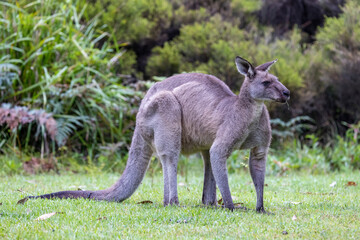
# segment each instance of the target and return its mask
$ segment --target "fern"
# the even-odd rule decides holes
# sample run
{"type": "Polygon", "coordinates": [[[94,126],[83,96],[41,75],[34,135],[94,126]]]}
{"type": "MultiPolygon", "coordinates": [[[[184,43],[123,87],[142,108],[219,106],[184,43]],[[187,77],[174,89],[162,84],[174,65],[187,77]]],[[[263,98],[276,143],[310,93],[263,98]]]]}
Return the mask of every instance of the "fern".
{"type": "Polygon", "coordinates": [[[294,118],[293,118],[286,122],[280,119],[279,118],[270,120],[273,129],[272,130],[272,135],[280,138],[281,139],[285,139],[290,137],[294,137],[296,134],[300,134],[307,130],[313,129],[314,125],[313,126],[314,121],[313,119],[307,116],[299,116],[294,118]]]}

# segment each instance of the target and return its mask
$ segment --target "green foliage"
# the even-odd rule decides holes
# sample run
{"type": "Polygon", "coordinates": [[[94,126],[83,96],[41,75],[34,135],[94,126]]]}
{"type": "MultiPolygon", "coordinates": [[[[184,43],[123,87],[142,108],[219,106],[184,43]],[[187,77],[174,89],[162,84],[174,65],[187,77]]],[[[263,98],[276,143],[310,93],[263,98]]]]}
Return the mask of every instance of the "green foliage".
{"type": "MultiPolygon", "coordinates": [[[[77,11],[81,6],[79,2],[65,1],[59,2],[47,1],[20,5],[13,2],[0,2],[3,8],[1,17],[0,34],[0,72],[1,100],[21,106],[27,106],[31,109],[42,109],[51,114],[56,119],[57,127],[56,144],[60,147],[66,145],[69,151],[80,151],[94,159],[101,146],[121,142],[122,151],[127,151],[126,147],[132,133],[131,129],[134,124],[134,112],[132,105],[141,94],[133,89],[122,85],[121,78],[116,76],[115,71],[121,71],[128,72],[133,63],[133,55],[127,55],[126,51],[120,48],[114,49],[110,47],[109,40],[113,36],[103,27],[99,27],[97,18],[92,19],[87,22],[83,21],[83,14],[86,10],[86,6],[77,11]]],[[[36,143],[31,134],[34,130],[28,129],[18,134],[30,134],[31,137],[19,143],[23,147],[36,143]]],[[[51,151],[55,150],[56,146],[52,144],[51,151]]],[[[5,134],[9,128],[4,128],[5,134]]],[[[22,149],[27,151],[32,149],[22,149]]]]}
{"type": "Polygon", "coordinates": [[[330,151],[328,153],[327,159],[330,163],[332,169],[341,171],[349,169],[360,169],[360,137],[359,133],[360,127],[360,121],[356,124],[346,124],[349,128],[346,133],[346,136],[344,137],[337,136],[336,146],[330,151]]]}
{"type": "Polygon", "coordinates": [[[307,144],[302,143],[295,138],[292,142],[288,141],[284,144],[283,149],[274,151],[273,149],[269,155],[269,165],[272,173],[277,173],[282,174],[291,170],[306,170],[312,173],[327,173],[331,171],[341,171],[358,170],[360,167],[360,143],[359,145],[360,137],[359,132],[360,126],[360,122],[355,125],[350,125],[345,137],[337,136],[333,143],[329,143],[323,148],[319,142],[319,138],[314,135],[307,135],[307,144]]]}
{"type": "Polygon", "coordinates": [[[271,149],[268,159],[269,172],[273,174],[277,174],[282,175],[290,171],[299,170],[307,171],[311,173],[328,173],[331,169],[330,165],[326,161],[326,155],[324,150],[322,149],[318,140],[314,135],[308,135],[307,138],[311,141],[307,144],[301,144],[301,142],[296,139],[286,142],[286,143],[281,150],[277,150],[275,155],[275,149],[271,149]]]}
{"type": "Polygon", "coordinates": [[[147,73],[151,75],[160,75],[164,73],[170,75],[177,72],[169,71],[173,69],[179,72],[188,71],[197,71],[209,73],[228,81],[236,82],[239,76],[234,65],[235,52],[243,52],[250,47],[250,42],[246,40],[243,31],[233,26],[228,22],[222,21],[220,15],[214,15],[209,21],[197,23],[190,25],[183,26],[180,31],[180,35],[173,41],[161,48],[155,48],[147,66],[147,73]],[[171,68],[166,72],[163,71],[163,63],[176,65],[177,68],[171,68]],[[242,40],[242,44],[237,43],[242,40]]]}
{"type": "Polygon", "coordinates": [[[176,47],[177,46],[172,45],[166,42],[162,48],[156,46],[153,50],[154,55],[149,59],[147,66],[147,72],[151,74],[151,75],[168,76],[172,75],[174,73],[180,72],[181,58],[180,54],[176,47]],[[153,69],[157,69],[154,72],[153,69]]]}
{"type": "MultiPolygon", "coordinates": [[[[8,123],[0,125],[0,147],[3,154],[11,152],[19,159],[31,161],[30,155],[40,156],[53,154],[65,168],[74,165],[76,169],[82,164],[88,164],[91,172],[97,167],[103,170],[122,168],[123,164],[119,159],[125,159],[133,130],[136,110],[143,94],[137,90],[141,84],[134,84],[134,88],[125,86],[122,77],[131,75],[161,81],[163,77],[182,72],[196,71],[212,74],[223,80],[235,91],[241,86],[241,78],[234,65],[235,55],[241,55],[256,65],[275,59],[279,61],[270,69],[292,92],[290,108],[292,116],[308,115],[314,119],[319,131],[304,141],[305,132],[300,133],[298,129],[306,127],[302,121],[293,119],[287,122],[280,119],[273,121],[275,141],[273,147],[278,148],[278,141],[286,146],[284,152],[273,154],[269,161],[272,170],[276,173],[290,169],[313,169],[309,171],[359,169],[358,140],[352,141],[348,134],[356,135],[352,127],[341,125],[342,120],[353,124],[360,119],[359,97],[360,53],[360,5],[358,0],[349,0],[342,9],[344,13],[337,17],[327,18],[323,27],[319,27],[316,35],[308,37],[299,26],[278,37],[273,29],[259,24],[257,12],[263,1],[257,0],[186,1],[172,0],[135,0],[101,0],[39,1],[0,1],[0,102],[10,103],[13,109],[26,108],[28,112],[43,112],[56,120],[56,134],[54,140],[45,136],[44,124],[20,122],[14,129],[8,123]],[[327,146],[323,140],[326,133],[333,139],[327,146]],[[344,137],[333,137],[340,132],[344,137]],[[18,154],[18,147],[24,154],[18,154]]],[[[229,168],[232,173],[246,167],[247,155],[235,153],[230,158],[229,168]]],[[[277,117],[288,115],[270,105],[271,115],[277,117]]],[[[187,174],[188,159],[182,159],[180,165],[181,172],[187,174]]],[[[7,170],[18,169],[15,159],[7,170]]],[[[332,4],[322,1],[323,5],[331,8],[332,4]]],[[[159,169],[158,164],[151,170],[159,169]]],[[[147,87],[153,83],[146,82],[147,87]]]]}
{"type": "Polygon", "coordinates": [[[294,102],[295,112],[303,112],[303,114],[312,116],[315,120],[318,128],[323,134],[323,138],[333,138],[338,134],[345,135],[346,128],[340,123],[343,121],[351,123],[357,123],[360,119],[360,106],[359,108],[360,96],[359,92],[360,84],[358,78],[360,71],[359,67],[360,61],[360,6],[358,1],[352,0],[347,2],[343,8],[343,13],[337,18],[327,18],[323,28],[319,28],[316,37],[316,41],[306,52],[309,63],[308,68],[304,71],[306,88],[300,90],[300,98],[294,102]]]}
{"type": "Polygon", "coordinates": [[[348,2],[343,9],[344,13],[338,18],[327,18],[324,27],[320,29],[316,36],[317,40],[317,44],[322,48],[330,59],[334,59],[334,55],[339,54],[339,51],[347,51],[351,52],[355,51],[360,52],[360,6],[358,1],[353,0],[348,2]]]}
{"type": "Polygon", "coordinates": [[[231,2],[231,6],[233,10],[233,11],[240,12],[253,12],[260,9],[261,5],[261,1],[259,0],[232,0],[231,2]]]}
{"type": "Polygon", "coordinates": [[[169,26],[170,22],[168,20],[172,15],[172,8],[169,1],[161,0],[138,0],[134,1],[130,0],[100,0],[98,1],[85,1],[87,4],[87,10],[84,14],[90,19],[99,14],[100,13],[99,17],[102,23],[112,27],[114,33],[117,40],[135,42],[140,42],[147,38],[157,38],[161,36],[161,31],[169,26]]]}
{"type": "Polygon", "coordinates": [[[172,19],[174,26],[175,26],[179,28],[183,25],[193,24],[193,23],[205,21],[205,20],[210,18],[211,14],[203,7],[200,8],[195,10],[193,9],[186,9],[186,7],[180,3],[180,4],[179,8],[173,7],[177,9],[174,12],[173,17],[173,21],[172,19]]]}
{"type": "Polygon", "coordinates": [[[307,116],[300,116],[293,118],[286,122],[278,118],[276,119],[272,119],[270,120],[272,127],[272,135],[277,139],[275,140],[279,140],[282,142],[289,138],[299,137],[299,135],[300,135],[313,127],[314,120],[307,116]]]}
{"type": "Polygon", "coordinates": [[[216,76],[228,83],[231,87],[237,89],[240,87],[239,74],[234,66],[234,58],[238,55],[248,58],[249,61],[259,64],[275,59],[279,59],[278,63],[272,68],[272,72],[288,87],[294,89],[300,88],[303,84],[303,79],[311,61],[309,61],[310,56],[304,54],[301,42],[302,41],[300,32],[296,29],[289,33],[287,38],[268,43],[265,36],[262,40],[256,43],[258,29],[256,25],[253,25],[254,30],[248,33],[231,24],[230,22],[223,21],[219,15],[211,17],[209,21],[199,22],[190,25],[186,25],[181,28],[179,36],[171,42],[165,44],[162,48],[158,47],[154,48],[147,67],[147,73],[151,75],[164,75],[169,76],[175,73],[180,72],[198,71],[208,73],[216,76]]]}

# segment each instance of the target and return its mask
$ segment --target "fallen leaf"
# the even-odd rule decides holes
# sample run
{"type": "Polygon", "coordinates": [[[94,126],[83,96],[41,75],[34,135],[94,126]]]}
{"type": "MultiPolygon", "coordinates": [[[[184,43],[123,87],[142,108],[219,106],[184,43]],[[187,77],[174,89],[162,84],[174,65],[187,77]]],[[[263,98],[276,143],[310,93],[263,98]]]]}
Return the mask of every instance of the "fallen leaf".
{"type": "Polygon", "coordinates": [[[32,184],[36,184],[37,182],[34,180],[24,180],[27,182],[32,184]]]}
{"type": "Polygon", "coordinates": [[[43,220],[47,219],[55,215],[56,213],[57,212],[54,212],[50,213],[42,215],[35,219],[36,221],[43,220]]]}
{"type": "Polygon", "coordinates": [[[297,220],[297,218],[295,214],[292,218],[293,221],[297,220]]]}
{"type": "Polygon", "coordinates": [[[103,216],[105,217],[101,217],[96,220],[102,221],[103,220],[107,220],[107,217],[103,216]]]}
{"type": "Polygon", "coordinates": [[[221,197],[218,201],[219,206],[220,205],[224,205],[223,200],[221,197]]]}
{"type": "Polygon", "coordinates": [[[45,220],[57,214],[63,214],[63,212],[51,212],[53,213],[44,214],[35,219],[35,221],[45,220]]]}
{"type": "Polygon", "coordinates": [[[357,185],[354,181],[351,181],[347,182],[346,186],[356,186],[357,185]]]}
{"type": "Polygon", "coordinates": [[[235,205],[233,206],[238,207],[244,205],[244,203],[240,202],[238,202],[233,204],[235,205]]]}
{"type": "Polygon", "coordinates": [[[306,192],[302,192],[302,194],[315,195],[334,195],[334,193],[320,193],[306,192]]]}
{"type": "Polygon", "coordinates": [[[244,205],[244,203],[238,202],[239,203],[234,203],[234,208],[237,209],[248,210],[244,205]]]}
{"type": "Polygon", "coordinates": [[[85,191],[80,188],[78,188],[78,191],[85,191]]]}
{"type": "Polygon", "coordinates": [[[30,199],[26,197],[22,199],[17,202],[17,204],[23,204],[29,200],[30,199]]]}
{"type": "Polygon", "coordinates": [[[336,181],[335,181],[328,186],[333,187],[336,185],[336,181]]]}
{"type": "Polygon", "coordinates": [[[263,185],[266,187],[268,187],[268,184],[263,185]]]}
{"type": "Polygon", "coordinates": [[[146,201],[137,202],[137,204],[152,204],[153,202],[149,200],[144,200],[146,201]]]}
{"type": "Polygon", "coordinates": [[[2,204],[2,202],[0,202],[0,207],[2,204]]]}

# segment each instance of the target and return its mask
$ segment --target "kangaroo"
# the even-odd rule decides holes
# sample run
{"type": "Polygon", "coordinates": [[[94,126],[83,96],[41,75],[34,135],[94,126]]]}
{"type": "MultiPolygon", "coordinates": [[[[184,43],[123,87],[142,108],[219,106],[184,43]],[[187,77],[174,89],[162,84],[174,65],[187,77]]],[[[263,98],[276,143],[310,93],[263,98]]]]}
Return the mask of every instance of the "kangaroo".
{"type": "Polygon", "coordinates": [[[202,201],[204,205],[217,205],[216,184],[220,191],[226,208],[233,210],[234,206],[229,187],[226,161],[233,150],[240,149],[250,149],[249,166],[257,197],[256,208],[257,212],[265,212],[263,201],[263,193],[265,174],[265,166],[268,150],[271,140],[271,130],[268,112],[264,102],[271,101],[285,103],[290,97],[290,92],[276,77],[268,72],[270,68],[276,61],[267,62],[255,68],[247,60],[236,56],[235,61],[238,72],[245,76],[239,95],[235,95],[224,82],[213,76],[199,73],[188,73],[175,75],[155,84],[150,88],[142,101],[137,115],[136,124],[126,167],[120,179],[108,189],[96,191],[63,191],[37,196],[31,196],[27,198],[82,198],[120,202],[130,197],[140,184],[143,179],[153,153],[156,153],[162,163],[164,183],[164,205],[179,204],[177,189],[177,166],[180,153],[187,154],[201,152],[204,163],[204,179],[202,201]]]}

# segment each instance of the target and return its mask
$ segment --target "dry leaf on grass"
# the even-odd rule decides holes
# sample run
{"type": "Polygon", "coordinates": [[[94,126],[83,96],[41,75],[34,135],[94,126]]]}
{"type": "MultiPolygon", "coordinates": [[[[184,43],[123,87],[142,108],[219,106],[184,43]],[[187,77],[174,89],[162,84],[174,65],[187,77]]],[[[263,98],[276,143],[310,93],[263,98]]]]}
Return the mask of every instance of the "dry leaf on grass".
{"type": "MultiPolygon", "coordinates": [[[[235,205],[233,206],[238,207],[243,207],[241,206],[245,204],[241,202],[237,202],[233,204],[235,205]]],[[[217,203],[222,206],[226,205],[224,204],[226,203],[224,203],[222,198],[220,198],[217,203]]]]}
{"type": "Polygon", "coordinates": [[[29,200],[30,199],[26,197],[22,199],[17,202],[17,204],[23,204],[29,200]]]}
{"type": "Polygon", "coordinates": [[[32,184],[36,184],[38,183],[34,180],[24,180],[27,182],[32,184]]]}
{"type": "Polygon", "coordinates": [[[98,221],[107,220],[107,217],[103,216],[105,217],[101,217],[97,219],[98,221]]]}
{"type": "Polygon", "coordinates": [[[354,181],[351,181],[347,182],[346,186],[357,186],[357,185],[354,181]]]}
{"type": "Polygon", "coordinates": [[[336,195],[333,193],[318,193],[314,192],[316,193],[310,192],[303,192],[300,194],[314,195],[336,195]]]}
{"type": "Polygon", "coordinates": [[[57,214],[63,214],[63,212],[51,212],[53,213],[44,214],[35,219],[35,221],[45,220],[57,214]]]}
{"type": "Polygon", "coordinates": [[[137,202],[137,204],[152,204],[153,202],[149,200],[144,200],[146,201],[137,202]]]}

